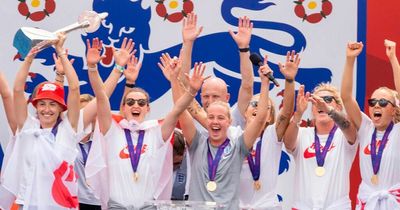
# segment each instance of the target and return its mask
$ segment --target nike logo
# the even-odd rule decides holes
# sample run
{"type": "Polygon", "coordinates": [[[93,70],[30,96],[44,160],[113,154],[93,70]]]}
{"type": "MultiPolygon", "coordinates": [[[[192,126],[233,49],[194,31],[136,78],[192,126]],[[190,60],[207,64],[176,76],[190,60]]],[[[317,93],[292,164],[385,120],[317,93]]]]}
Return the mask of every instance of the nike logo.
{"type": "MultiPolygon", "coordinates": [[[[371,155],[371,144],[368,144],[364,149],[364,154],[367,155],[371,155]]],[[[378,150],[379,147],[381,143],[381,140],[377,140],[376,143],[376,149],[378,150]]],[[[385,146],[386,148],[386,145],[385,146]]]]}
{"type": "MultiPolygon", "coordinates": [[[[304,154],[304,158],[307,159],[312,158],[316,156],[315,151],[315,143],[312,144],[312,145],[305,149],[304,154]]],[[[329,152],[336,147],[333,143],[332,143],[329,149],[328,148],[328,152],[329,152]]],[[[320,148],[320,150],[321,152],[324,148],[322,145],[320,148]]]]}
{"type": "MultiPolygon", "coordinates": [[[[125,159],[129,158],[129,153],[128,146],[125,147],[120,151],[119,156],[121,159],[125,159]]],[[[141,154],[144,154],[146,152],[147,148],[147,144],[144,144],[142,147],[141,154]]],[[[136,148],[136,146],[134,146],[134,151],[136,148]]]]}

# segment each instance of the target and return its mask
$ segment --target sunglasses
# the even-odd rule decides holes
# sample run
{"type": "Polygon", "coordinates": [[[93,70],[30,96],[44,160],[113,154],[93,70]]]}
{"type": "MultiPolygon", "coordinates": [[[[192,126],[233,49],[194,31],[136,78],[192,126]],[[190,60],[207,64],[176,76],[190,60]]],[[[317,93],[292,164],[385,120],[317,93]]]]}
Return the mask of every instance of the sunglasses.
{"type": "Polygon", "coordinates": [[[125,104],[129,106],[133,106],[137,101],[138,106],[143,107],[147,105],[148,103],[146,99],[136,99],[128,98],[125,100],[125,104]]]}
{"type": "Polygon", "coordinates": [[[381,99],[371,98],[373,99],[368,99],[368,105],[371,107],[373,107],[378,103],[380,107],[385,107],[389,104],[390,104],[394,107],[395,107],[394,103],[393,103],[390,101],[386,99],[382,98],[381,99]]]}
{"type": "Polygon", "coordinates": [[[333,100],[336,101],[336,100],[334,96],[320,96],[325,102],[329,104],[330,102],[331,104],[333,100]]]}

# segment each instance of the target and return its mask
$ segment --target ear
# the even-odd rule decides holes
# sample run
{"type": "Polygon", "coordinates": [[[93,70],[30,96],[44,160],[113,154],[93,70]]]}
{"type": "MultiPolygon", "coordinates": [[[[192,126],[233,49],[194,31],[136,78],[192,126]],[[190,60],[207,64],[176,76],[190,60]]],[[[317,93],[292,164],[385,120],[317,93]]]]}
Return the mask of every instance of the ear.
{"type": "Polygon", "coordinates": [[[228,93],[227,92],[226,98],[226,102],[229,103],[230,98],[230,94],[228,93]]]}

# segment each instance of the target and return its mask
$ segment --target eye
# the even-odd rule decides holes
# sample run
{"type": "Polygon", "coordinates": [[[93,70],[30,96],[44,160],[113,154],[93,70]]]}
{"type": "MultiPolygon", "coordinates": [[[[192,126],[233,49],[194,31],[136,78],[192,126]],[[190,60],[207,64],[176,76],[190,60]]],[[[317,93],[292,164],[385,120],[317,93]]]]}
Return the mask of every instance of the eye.
{"type": "Polygon", "coordinates": [[[122,27],[119,32],[119,36],[122,36],[124,34],[128,34],[132,33],[135,29],[134,27],[122,27]]]}

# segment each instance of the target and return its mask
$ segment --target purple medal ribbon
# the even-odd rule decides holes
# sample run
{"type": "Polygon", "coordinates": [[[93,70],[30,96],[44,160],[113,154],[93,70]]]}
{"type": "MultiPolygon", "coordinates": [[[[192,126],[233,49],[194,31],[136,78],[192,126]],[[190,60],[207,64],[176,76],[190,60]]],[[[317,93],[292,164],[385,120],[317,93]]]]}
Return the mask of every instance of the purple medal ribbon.
{"type": "MultiPolygon", "coordinates": [[[[56,135],[58,131],[58,127],[59,125],[62,121],[63,120],[59,117],[58,117],[56,122],[51,131],[51,132],[54,136],[55,138],[56,136],[56,135]]],[[[40,124],[40,129],[42,129],[42,127],[40,124]]]]}
{"type": "Polygon", "coordinates": [[[262,142],[263,132],[262,132],[259,140],[256,146],[255,156],[255,160],[253,160],[251,153],[247,155],[248,164],[254,181],[255,181],[259,180],[260,174],[260,165],[261,157],[260,159],[261,154],[261,150],[262,142]]]}
{"type": "Polygon", "coordinates": [[[378,153],[376,150],[376,137],[377,129],[374,130],[371,141],[371,158],[373,169],[373,171],[375,175],[377,174],[379,170],[382,157],[383,151],[388,141],[388,137],[394,125],[393,122],[391,122],[385,131],[378,149],[378,153]]]}
{"type": "Polygon", "coordinates": [[[140,158],[143,142],[145,131],[143,130],[139,130],[139,134],[138,141],[136,147],[137,148],[134,148],[131,135],[129,129],[124,129],[125,134],[127,142],[129,154],[130,159],[133,171],[136,173],[140,158]]]}
{"type": "Polygon", "coordinates": [[[88,148],[87,153],[83,146],[84,144],[80,144],[79,142],[79,146],[81,150],[83,159],[83,164],[85,167],[88,156],[88,154],[90,151],[92,143],[92,141],[90,141],[86,143],[85,144],[88,144],[88,148]]]}
{"type": "Polygon", "coordinates": [[[208,168],[209,180],[211,181],[215,181],[216,172],[225,147],[229,144],[230,140],[228,139],[226,139],[218,148],[215,158],[213,159],[210,149],[209,142],[209,140],[207,140],[208,152],[208,168]]]}
{"type": "Polygon", "coordinates": [[[318,166],[321,167],[324,165],[325,158],[332,142],[334,135],[338,127],[337,128],[336,123],[329,133],[328,138],[324,147],[323,148],[322,153],[320,149],[321,147],[321,146],[319,138],[317,134],[316,127],[315,130],[315,151],[317,163],[318,166]]]}

